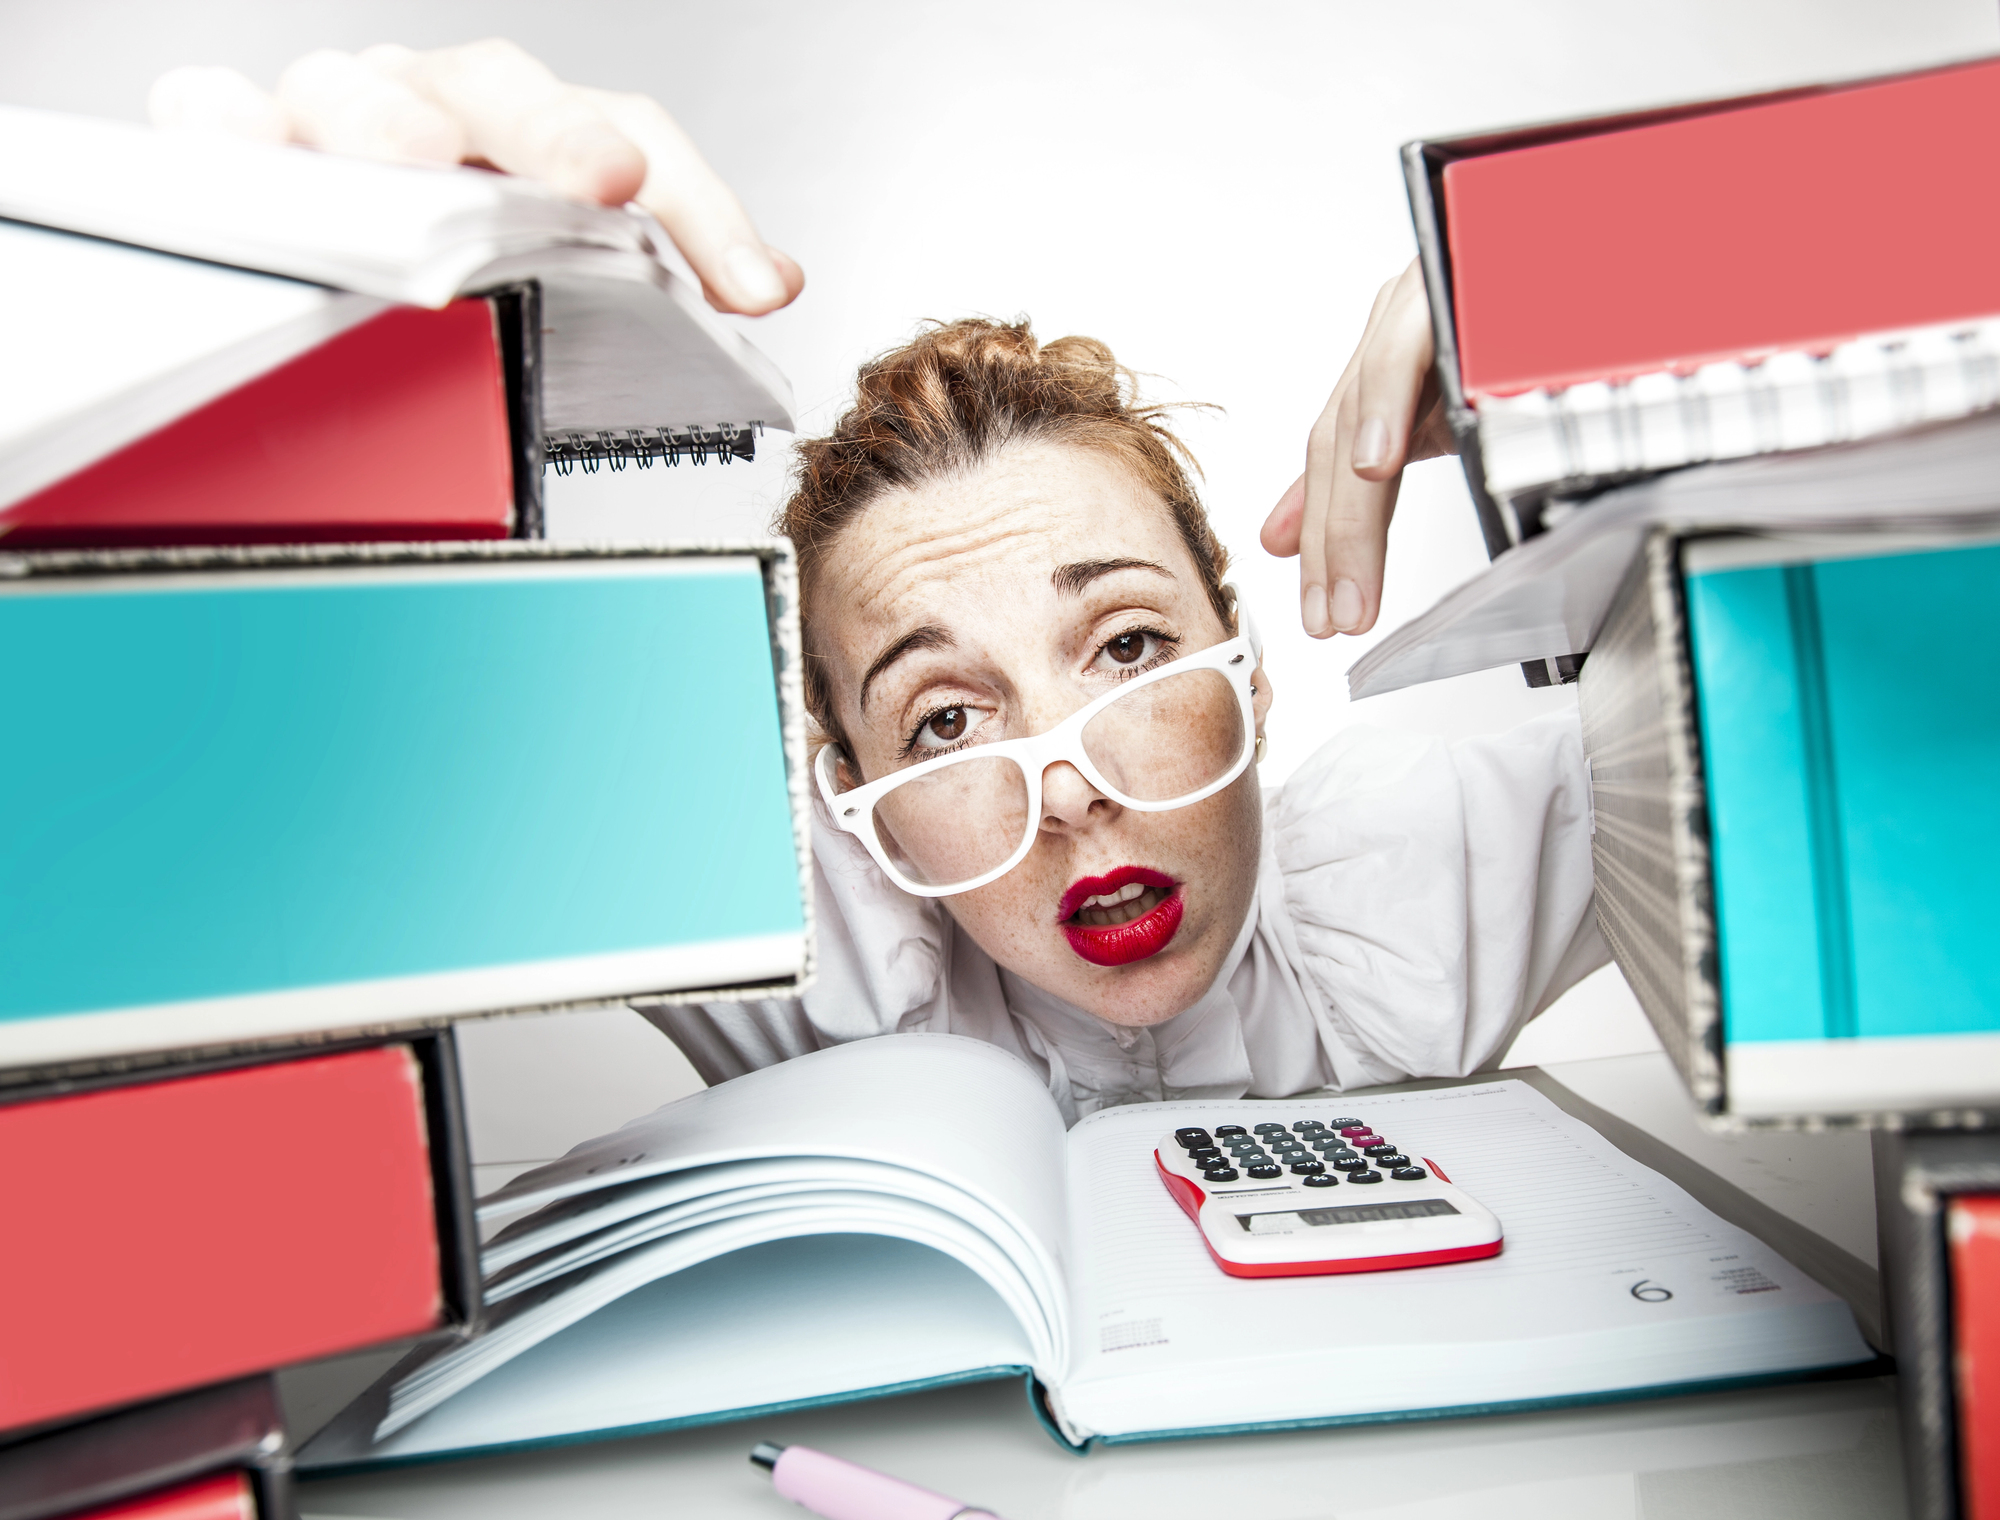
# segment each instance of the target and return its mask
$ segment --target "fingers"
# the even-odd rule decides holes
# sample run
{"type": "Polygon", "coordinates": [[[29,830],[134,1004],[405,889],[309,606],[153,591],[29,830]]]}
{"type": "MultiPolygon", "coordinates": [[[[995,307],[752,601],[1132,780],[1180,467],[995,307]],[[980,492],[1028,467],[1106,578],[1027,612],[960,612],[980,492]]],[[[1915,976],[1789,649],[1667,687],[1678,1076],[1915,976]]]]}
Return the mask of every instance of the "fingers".
{"type": "Polygon", "coordinates": [[[635,198],[658,218],[701,279],[710,302],[719,309],[760,315],[789,303],[804,287],[804,274],[793,260],[765,246],[739,201],[664,109],[646,96],[585,89],[584,93],[622,133],[642,150],[649,170],[635,198]]]}
{"type": "Polygon", "coordinates": [[[1394,478],[1407,462],[1412,431],[1432,377],[1433,351],[1429,309],[1419,265],[1414,261],[1379,295],[1368,333],[1356,355],[1360,362],[1355,376],[1356,414],[1351,467],[1362,478],[1379,482],[1394,478]]]}
{"type": "Polygon", "coordinates": [[[1300,553],[1300,538],[1305,496],[1305,475],[1301,474],[1285,491],[1267,518],[1260,532],[1260,542],[1265,551],[1276,557],[1291,557],[1300,553]]]}
{"type": "Polygon", "coordinates": [[[378,160],[456,164],[465,156],[466,137],[453,117],[400,81],[346,53],[324,50],[303,56],[286,69],[278,82],[277,97],[291,120],[294,136],[300,141],[336,153],[378,160]]]}
{"type": "Polygon", "coordinates": [[[224,67],[181,67],[169,71],[157,78],[148,95],[148,116],[154,125],[165,129],[212,131],[257,141],[283,143],[291,136],[291,124],[281,104],[238,72],[224,67]]]}
{"type": "Polygon", "coordinates": [[[602,204],[621,205],[635,197],[647,175],[646,155],[594,104],[590,92],[563,83],[541,63],[514,44],[498,39],[424,52],[395,48],[370,49],[365,58],[456,119],[464,131],[468,154],[506,171],[536,178],[565,195],[602,204]]]}

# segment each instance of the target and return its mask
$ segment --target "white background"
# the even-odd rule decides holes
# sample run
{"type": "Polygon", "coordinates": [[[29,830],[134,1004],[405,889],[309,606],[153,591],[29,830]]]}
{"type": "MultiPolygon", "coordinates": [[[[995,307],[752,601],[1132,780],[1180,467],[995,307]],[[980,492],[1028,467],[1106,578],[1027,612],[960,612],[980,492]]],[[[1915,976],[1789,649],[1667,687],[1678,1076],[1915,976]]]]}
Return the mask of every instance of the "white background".
{"type": "MultiPolygon", "coordinates": [[[[1301,464],[1304,436],[1362,326],[1373,294],[1415,251],[1395,150],[1408,139],[1873,73],[2000,49],[1995,0],[1448,0],[1373,6],[1342,0],[1258,4],[898,0],[681,3],[323,0],[2,0],[0,101],[138,118],[150,78],[176,63],[227,63],[268,84],[302,50],[394,40],[422,46],[507,34],[571,79],[660,97],[738,190],[768,240],[801,260],[810,284],[794,308],[751,325],[754,340],[792,377],[806,428],[831,422],[859,359],[901,341],[925,318],[1029,314],[1045,337],[1080,331],[1105,340],[1165,396],[1216,403],[1221,413],[1189,416],[1185,432],[1206,469],[1208,503],[1266,633],[1277,701],[1267,779],[1279,780],[1342,723],[1370,720],[1450,735],[1496,729],[1573,696],[1527,690],[1511,668],[1349,705],[1341,676],[1370,640],[1314,645],[1297,631],[1295,571],[1256,548],[1257,525],[1301,464]]],[[[481,1155],[528,1160],[652,1107],[691,1078],[663,1042],[627,1013],[469,1028],[481,1155]]],[[[771,447],[755,466],[638,472],[552,483],[555,529],[651,537],[755,530],[782,498],[784,450],[771,447]]],[[[1393,534],[1383,632],[1480,567],[1484,554],[1453,460],[1414,469],[1393,534]]],[[[1593,978],[1523,1037],[1517,1057],[1552,1060],[1646,1048],[1652,1042],[1614,971],[1593,978]]]]}

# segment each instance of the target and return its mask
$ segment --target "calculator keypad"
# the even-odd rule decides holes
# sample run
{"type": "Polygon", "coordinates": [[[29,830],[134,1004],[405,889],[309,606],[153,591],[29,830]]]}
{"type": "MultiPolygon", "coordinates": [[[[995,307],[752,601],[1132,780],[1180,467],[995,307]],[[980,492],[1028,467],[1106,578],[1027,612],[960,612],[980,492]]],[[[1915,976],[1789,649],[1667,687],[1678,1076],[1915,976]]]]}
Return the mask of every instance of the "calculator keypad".
{"type": "Polygon", "coordinates": [[[1174,1142],[1206,1182],[1223,1183],[1251,1179],[1262,1182],[1290,1176],[1304,1186],[1319,1189],[1334,1187],[1344,1180],[1353,1185],[1375,1185],[1387,1180],[1406,1182],[1428,1180],[1429,1173],[1366,1122],[1352,1117],[1330,1121],[1302,1120],[1287,1124],[1268,1120],[1251,1127],[1235,1124],[1218,1125],[1213,1132],[1194,1125],[1174,1131],[1174,1142]]]}

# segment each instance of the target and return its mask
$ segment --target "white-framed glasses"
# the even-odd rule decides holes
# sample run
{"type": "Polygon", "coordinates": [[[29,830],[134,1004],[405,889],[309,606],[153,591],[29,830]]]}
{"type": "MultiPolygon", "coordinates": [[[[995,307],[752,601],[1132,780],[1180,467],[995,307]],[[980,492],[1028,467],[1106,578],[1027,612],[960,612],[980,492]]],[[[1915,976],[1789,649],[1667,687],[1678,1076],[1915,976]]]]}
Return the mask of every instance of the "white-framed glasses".
{"type": "Polygon", "coordinates": [[[976,889],[1004,875],[1028,855],[1040,826],[1043,775],[1048,766],[1067,761],[1101,794],[1133,811],[1162,812],[1197,803],[1230,785],[1250,763],[1255,746],[1254,685],[1261,650],[1246,617],[1244,634],[1131,678],[1041,735],[972,746],[842,792],[836,782],[839,747],[828,743],[818,754],[814,776],[837,826],[858,838],[898,887],[917,896],[940,897],[976,889]]]}

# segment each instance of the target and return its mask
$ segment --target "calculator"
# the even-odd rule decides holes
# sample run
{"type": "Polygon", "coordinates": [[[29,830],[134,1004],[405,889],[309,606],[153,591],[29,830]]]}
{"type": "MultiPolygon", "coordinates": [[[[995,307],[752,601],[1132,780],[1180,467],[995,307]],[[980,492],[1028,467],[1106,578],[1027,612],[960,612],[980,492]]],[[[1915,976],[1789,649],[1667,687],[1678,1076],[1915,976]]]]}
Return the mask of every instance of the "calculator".
{"type": "Polygon", "coordinates": [[[1452,1183],[1432,1159],[1406,1155],[1362,1119],[1265,1121],[1176,1130],[1157,1145],[1153,1158],[1169,1193],[1194,1222],[1218,1267],[1234,1277],[1266,1277],[1360,1272],[1434,1265],[1494,1256],[1503,1248],[1502,1226],[1494,1214],[1452,1183]]]}

